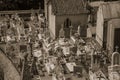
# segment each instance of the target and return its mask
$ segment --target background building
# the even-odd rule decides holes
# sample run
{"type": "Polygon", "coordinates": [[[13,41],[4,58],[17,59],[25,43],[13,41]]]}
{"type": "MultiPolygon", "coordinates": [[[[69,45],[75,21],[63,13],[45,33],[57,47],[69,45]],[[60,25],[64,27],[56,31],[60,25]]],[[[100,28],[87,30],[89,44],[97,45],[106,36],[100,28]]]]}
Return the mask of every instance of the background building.
{"type": "Polygon", "coordinates": [[[48,24],[51,34],[54,37],[52,38],[57,38],[59,35],[59,30],[61,29],[61,25],[64,25],[64,28],[68,28],[72,25],[74,29],[77,29],[78,25],[81,25],[81,29],[83,32],[83,35],[81,34],[83,36],[85,36],[84,34],[85,34],[84,32],[86,32],[85,29],[86,31],[85,27],[87,23],[87,18],[88,16],[85,4],[87,4],[82,0],[66,0],[68,1],[64,0],[50,0],[46,2],[45,10],[47,11],[46,13],[47,21],[48,19],[48,24]]]}
{"type": "Polygon", "coordinates": [[[119,26],[120,12],[120,3],[119,1],[117,2],[107,2],[100,5],[98,10],[97,12],[97,16],[96,31],[96,39],[103,48],[109,50],[113,52],[114,51],[114,47],[116,46],[120,46],[119,40],[120,40],[119,36],[118,35],[120,31],[119,28],[118,24],[119,26]]]}

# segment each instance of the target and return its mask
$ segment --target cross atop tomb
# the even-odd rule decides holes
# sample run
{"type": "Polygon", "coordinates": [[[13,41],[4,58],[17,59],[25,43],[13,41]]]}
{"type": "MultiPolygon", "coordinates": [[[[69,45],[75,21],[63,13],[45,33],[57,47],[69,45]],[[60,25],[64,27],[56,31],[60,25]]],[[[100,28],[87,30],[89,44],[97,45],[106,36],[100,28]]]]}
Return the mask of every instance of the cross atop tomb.
{"type": "Polygon", "coordinates": [[[115,48],[115,52],[118,52],[119,47],[117,45],[115,48]]]}

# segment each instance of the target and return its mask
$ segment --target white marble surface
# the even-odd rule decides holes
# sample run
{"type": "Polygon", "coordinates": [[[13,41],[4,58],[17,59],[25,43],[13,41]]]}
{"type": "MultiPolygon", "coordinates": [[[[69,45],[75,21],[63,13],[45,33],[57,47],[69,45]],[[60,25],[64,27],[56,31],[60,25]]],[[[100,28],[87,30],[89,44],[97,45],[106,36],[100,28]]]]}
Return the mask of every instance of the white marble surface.
{"type": "Polygon", "coordinates": [[[70,62],[72,63],[66,63],[66,65],[70,72],[73,72],[74,70],[74,66],[76,66],[75,62],[70,62]]]}

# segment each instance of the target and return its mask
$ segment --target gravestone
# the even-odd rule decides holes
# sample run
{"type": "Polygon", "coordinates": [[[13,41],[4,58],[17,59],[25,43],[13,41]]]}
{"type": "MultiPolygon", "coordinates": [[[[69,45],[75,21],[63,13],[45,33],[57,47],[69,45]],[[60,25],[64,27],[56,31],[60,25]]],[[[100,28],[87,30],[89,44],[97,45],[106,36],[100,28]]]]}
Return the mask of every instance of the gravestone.
{"type": "Polygon", "coordinates": [[[115,65],[120,65],[120,53],[116,52],[114,52],[112,56],[112,63],[113,67],[115,65]]]}
{"type": "Polygon", "coordinates": [[[108,71],[109,77],[110,80],[120,80],[120,53],[117,51],[118,47],[116,47],[116,51],[112,54],[112,57],[111,66],[108,67],[108,71]]]}

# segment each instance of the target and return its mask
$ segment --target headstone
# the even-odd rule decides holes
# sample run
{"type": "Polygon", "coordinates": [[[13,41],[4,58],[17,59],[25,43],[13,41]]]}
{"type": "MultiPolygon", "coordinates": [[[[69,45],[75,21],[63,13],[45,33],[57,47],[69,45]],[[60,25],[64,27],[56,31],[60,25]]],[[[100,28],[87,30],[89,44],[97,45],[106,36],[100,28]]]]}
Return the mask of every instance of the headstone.
{"type": "Polygon", "coordinates": [[[112,55],[112,63],[113,67],[115,65],[120,65],[120,54],[118,52],[114,52],[112,55]]]}

